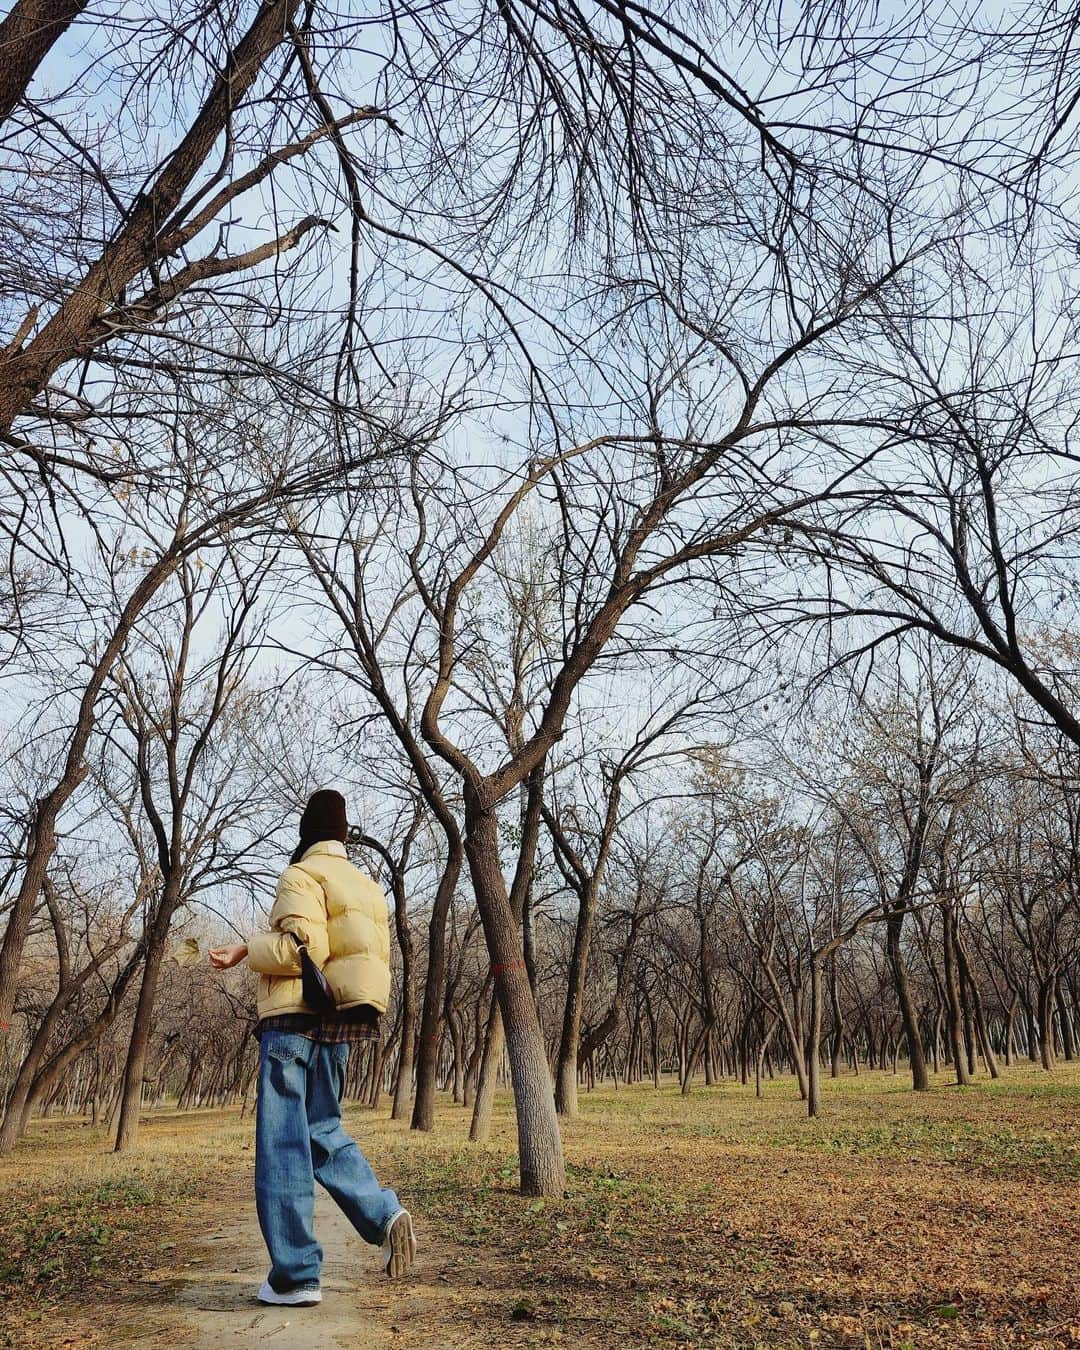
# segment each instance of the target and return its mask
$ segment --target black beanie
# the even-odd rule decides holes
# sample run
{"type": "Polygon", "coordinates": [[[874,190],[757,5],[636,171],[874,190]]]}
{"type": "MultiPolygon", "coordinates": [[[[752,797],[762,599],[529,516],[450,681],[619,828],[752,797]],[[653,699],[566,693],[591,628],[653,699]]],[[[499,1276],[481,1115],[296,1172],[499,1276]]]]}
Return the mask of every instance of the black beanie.
{"type": "Polygon", "coordinates": [[[297,862],[306,850],[317,842],[335,840],[344,844],[347,840],[346,802],[341,793],[331,789],[315,791],[309,799],[301,816],[299,834],[299,844],[292,857],[292,863],[297,862]]]}

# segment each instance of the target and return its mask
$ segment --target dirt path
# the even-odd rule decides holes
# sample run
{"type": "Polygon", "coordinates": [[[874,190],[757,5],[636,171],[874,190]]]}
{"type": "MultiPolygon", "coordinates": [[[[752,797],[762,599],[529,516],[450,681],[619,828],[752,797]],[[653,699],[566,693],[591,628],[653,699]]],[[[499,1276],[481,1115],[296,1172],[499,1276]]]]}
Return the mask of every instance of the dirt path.
{"type": "Polygon", "coordinates": [[[393,1283],[384,1276],[378,1251],[358,1238],[332,1201],[320,1193],[317,1201],[316,1230],[324,1248],[323,1303],[311,1308],[265,1307],[254,1296],[267,1271],[267,1260],[252,1204],[241,1216],[228,1220],[192,1245],[170,1251],[171,1267],[155,1272],[145,1281],[142,1301],[153,1329],[133,1340],[146,1346],[221,1347],[267,1347],[284,1350],[329,1350],[361,1344],[374,1350],[397,1346],[468,1346],[480,1342],[451,1333],[445,1324],[447,1268],[455,1263],[452,1254],[431,1245],[422,1231],[419,1261],[407,1279],[393,1283]]]}

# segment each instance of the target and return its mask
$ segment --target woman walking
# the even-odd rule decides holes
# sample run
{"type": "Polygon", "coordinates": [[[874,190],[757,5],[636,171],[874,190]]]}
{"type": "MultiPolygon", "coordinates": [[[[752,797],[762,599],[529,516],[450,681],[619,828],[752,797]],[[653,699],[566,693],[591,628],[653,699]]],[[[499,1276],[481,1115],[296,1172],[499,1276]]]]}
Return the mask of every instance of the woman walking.
{"type": "Polygon", "coordinates": [[[307,1305],[321,1302],[319,1279],[323,1253],[313,1231],[314,1181],[326,1189],[364,1240],[382,1246],[386,1273],[395,1278],[411,1267],[417,1250],[412,1221],[393,1190],[381,1187],[362,1152],[341,1125],[341,1104],[351,1043],[379,1038],[378,1018],[386,1009],[390,990],[389,933],[385,897],[377,884],[346,859],[346,802],[339,792],[324,790],[313,793],[300,819],[300,841],[278,883],[269,932],[257,934],[249,942],[210,950],[210,963],[221,971],[245,960],[259,975],[257,1033],[261,1042],[256,1124],[256,1199],[259,1222],[271,1259],[271,1269],[257,1296],[265,1304],[307,1305]],[[335,1010],[318,1012],[305,1002],[301,960],[303,951],[323,973],[335,1010]]]}

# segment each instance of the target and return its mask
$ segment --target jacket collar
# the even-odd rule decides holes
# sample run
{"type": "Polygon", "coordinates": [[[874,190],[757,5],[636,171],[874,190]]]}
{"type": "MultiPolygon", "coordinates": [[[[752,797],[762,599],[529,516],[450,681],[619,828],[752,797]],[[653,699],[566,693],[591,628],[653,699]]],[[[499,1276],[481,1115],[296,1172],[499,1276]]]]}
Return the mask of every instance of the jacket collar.
{"type": "Polygon", "coordinates": [[[312,857],[323,855],[334,856],[343,858],[347,857],[347,852],[344,844],[337,840],[323,840],[311,845],[301,856],[300,862],[312,857]]]}

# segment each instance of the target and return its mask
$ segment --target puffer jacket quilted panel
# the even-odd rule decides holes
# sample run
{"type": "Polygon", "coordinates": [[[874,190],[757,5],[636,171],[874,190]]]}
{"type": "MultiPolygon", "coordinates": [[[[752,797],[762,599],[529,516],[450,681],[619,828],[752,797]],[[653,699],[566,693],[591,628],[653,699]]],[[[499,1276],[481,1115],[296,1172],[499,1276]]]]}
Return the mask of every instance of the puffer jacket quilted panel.
{"type": "Polygon", "coordinates": [[[366,1003],[384,1013],[390,994],[390,940],[386,899],[380,886],[347,859],[342,843],[326,840],[310,847],[299,861],[282,872],[270,918],[270,932],[257,934],[249,943],[248,964],[259,973],[258,1018],[284,1013],[310,1011],[303,999],[299,960],[291,934],[298,936],[324,973],[340,1010],[366,1003]]]}

